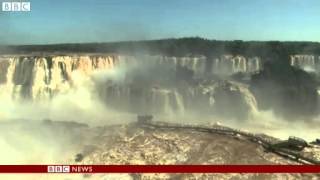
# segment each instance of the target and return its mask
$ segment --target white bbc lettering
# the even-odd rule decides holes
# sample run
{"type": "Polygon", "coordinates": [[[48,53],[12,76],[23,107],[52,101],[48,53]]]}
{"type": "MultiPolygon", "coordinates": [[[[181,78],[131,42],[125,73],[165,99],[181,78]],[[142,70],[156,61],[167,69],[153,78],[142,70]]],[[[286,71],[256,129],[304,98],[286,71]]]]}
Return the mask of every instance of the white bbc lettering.
{"type": "Polygon", "coordinates": [[[12,2],[11,5],[11,11],[21,11],[21,3],[19,2],[12,2]]]}
{"type": "Polygon", "coordinates": [[[31,9],[31,7],[30,2],[21,2],[21,11],[30,11],[31,9]]]}
{"type": "Polygon", "coordinates": [[[56,165],[54,166],[48,166],[47,168],[47,172],[50,173],[69,173],[70,171],[70,166],[66,166],[56,165]]]}
{"type": "Polygon", "coordinates": [[[11,11],[11,2],[2,2],[2,11],[11,11]]]}
{"type": "Polygon", "coordinates": [[[48,166],[47,168],[47,172],[52,173],[55,171],[55,170],[54,166],[48,166]]]}
{"type": "Polygon", "coordinates": [[[31,6],[30,2],[2,2],[2,11],[10,11],[14,12],[25,11],[31,11],[31,6]]]}
{"type": "Polygon", "coordinates": [[[62,172],[62,166],[55,166],[55,172],[59,173],[62,172]]]}
{"type": "Polygon", "coordinates": [[[63,166],[63,172],[65,173],[69,173],[70,171],[70,166],[63,166]]]}

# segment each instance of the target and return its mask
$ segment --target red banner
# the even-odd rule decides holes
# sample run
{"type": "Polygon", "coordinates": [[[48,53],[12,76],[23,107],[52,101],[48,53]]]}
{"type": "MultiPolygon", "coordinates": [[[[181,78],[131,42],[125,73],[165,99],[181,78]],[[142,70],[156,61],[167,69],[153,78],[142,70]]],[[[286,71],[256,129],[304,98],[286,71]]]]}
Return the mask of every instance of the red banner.
{"type": "Polygon", "coordinates": [[[320,173],[320,165],[0,165],[0,173],[320,173]]]}

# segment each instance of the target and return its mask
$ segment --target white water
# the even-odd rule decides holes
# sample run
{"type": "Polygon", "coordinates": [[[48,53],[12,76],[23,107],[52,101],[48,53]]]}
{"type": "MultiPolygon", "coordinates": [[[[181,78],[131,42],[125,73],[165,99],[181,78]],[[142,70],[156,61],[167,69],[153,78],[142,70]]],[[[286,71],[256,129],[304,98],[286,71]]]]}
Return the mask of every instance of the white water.
{"type": "MultiPolygon", "coordinates": [[[[157,121],[169,119],[183,123],[187,122],[204,123],[220,121],[224,124],[254,132],[265,133],[284,139],[291,135],[299,136],[308,140],[313,140],[320,135],[317,123],[302,122],[294,124],[276,117],[270,112],[262,112],[257,109],[257,103],[254,97],[246,87],[240,84],[233,84],[231,91],[238,91],[249,110],[249,118],[245,121],[237,121],[233,119],[224,119],[212,113],[215,106],[214,92],[219,83],[214,83],[209,85],[189,86],[182,88],[153,86],[149,87],[139,86],[136,91],[139,95],[133,93],[133,86],[126,82],[131,80],[126,74],[140,66],[139,70],[153,66],[175,69],[176,65],[179,63],[192,69],[198,74],[202,74],[204,67],[204,57],[194,58],[186,58],[162,57],[144,58],[140,61],[136,58],[124,56],[56,56],[51,58],[39,57],[11,57],[0,60],[1,70],[0,75],[5,77],[6,81],[0,85],[0,121],[15,119],[42,120],[47,119],[67,121],[75,121],[98,125],[128,122],[135,119],[135,114],[154,114],[157,121]]],[[[29,143],[21,149],[14,146],[7,140],[0,137],[0,144],[3,150],[1,154],[6,155],[0,157],[4,162],[11,163],[29,162],[35,159],[31,156],[25,156],[26,152],[25,148],[38,147],[32,151],[35,158],[49,147],[47,140],[38,139],[21,131],[13,131],[17,136],[10,135],[18,144],[29,143]],[[10,156],[6,154],[7,150],[11,152],[10,156]]],[[[250,63],[245,64],[245,59],[237,57],[233,60],[218,63],[231,64],[223,66],[232,71],[255,71],[260,67],[259,60],[253,58],[250,63]]],[[[54,157],[62,151],[65,144],[54,143],[49,146],[55,146],[47,157],[34,162],[52,162],[54,157]]]]}

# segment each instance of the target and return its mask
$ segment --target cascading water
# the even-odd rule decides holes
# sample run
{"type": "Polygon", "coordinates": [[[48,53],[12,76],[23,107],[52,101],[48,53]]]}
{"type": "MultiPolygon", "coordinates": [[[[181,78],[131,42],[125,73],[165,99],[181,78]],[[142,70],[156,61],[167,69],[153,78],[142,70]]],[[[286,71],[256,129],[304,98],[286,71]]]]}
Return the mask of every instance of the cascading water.
{"type": "Polygon", "coordinates": [[[54,57],[19,57],[7,59],[8,65],[6,77],[6,83],[2,85],[4,89],[16,99],[26,98],[35,99],[46,99],[51,97],[57,93],[66,91],[72,87],[75,82],[74,72],[76,72],[88,76],[94,71],[104,69],[109,69],[114,67],[115,57],[93,58],[87,56],[81,57],[58,56],[54,57]]]}
{"type": "Polygon", "coordinates": [[[237,55],[238,56],[228,55],[224,55],[219,58],[215,58],[213,63],[212,72],[216,74],[230,74],[239,72],[248,73],[253,73],[258,71],[262,68],[261,65],[261,59],[258,57],[249,57],[247,58],[243,56],[237,55]]]}
{"type": "Polygon", "coordinates": [[[298,55],[291,55],[290,58],[290,64],[293,66],[298,67],[305,70],[305,71],[309,72],[313,72],[317,71],[317,73],[320,69],[320,57],[318,57],[314,55],[300,54],[296,54],[298,55]]]}
{"type": "MultiPolygon", "coordinates": [[[[144,56],[143,57],[106,55],[102,56],[76,55],[71,56],[58,56],[36,57],[26,56],[1,58],[0,66],[2,75],[5,74],[6,80],[1,83],[1,94],[11,97],[16,100],[47,101],[58,95],[69,93],[83,89],[84,82],[88,85],[93,84],[93,88],[89,88],[89,92],[90,96],[94,96],[110,108],[119,111],[131,112],[132,113],[176,115],[182,115],[186,112],[198,111],[209,114],[214,112],[218,101],[214,96],[215,90],[220,84],[215,82],[208,85],[193,86],[189,85],[186,88],[158,86],[154,84],[137,83],[131,76],[132,71],[140,71],[152,67],[156,67],[159,71],[167,69],[171,71],[176,71],[178,66],[187,68],[193,71],[197,77],[205,73],[206,59],[204,56],[196,57],[178,57],[144,56]]],[[[218,66],[222,69],[227,70],[231,73],[235,72],[254,71],[260,68],[260,62],[258,58],[247,59],[241,56],[224,56],[217,62],[211,65],[218,66]]],[[[251,110],[255,109],[254,101],[251,96],[244,95],[243,101],[249,104],[251,110]]],[[[240,87],[238,88],[239,94],[249,94],[240,87]]],[[[145,76],[150,76],[150,74],[145,74],[141,73],[145,76]]]]}

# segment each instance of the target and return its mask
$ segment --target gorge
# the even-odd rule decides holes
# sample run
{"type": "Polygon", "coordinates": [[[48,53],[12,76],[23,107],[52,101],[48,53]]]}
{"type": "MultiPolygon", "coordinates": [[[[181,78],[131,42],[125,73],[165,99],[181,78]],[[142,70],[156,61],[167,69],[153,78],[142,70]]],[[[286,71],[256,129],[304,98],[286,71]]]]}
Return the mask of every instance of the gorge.
{"type": "MultiPolygon", "coordinates": [[[[184,57],[149,55],[91,54],[68,54],[66,55],[45,55],[41,56],[23,55],[4,55],[0,57],[1,94],[11,98],[16,101],[48,101],[56,96],[67,94],[80,88],[88,88],[89,94],[111,109],[138,114],[151,114],[182,115],[186,112],[210,114],[229,114],[230,117],[238,119],[247,119],[252,112],[258,112],[256,97],[249,90],[250,82],[238,82],[230,77],[234,74],[241,73],[248,76],[255,75],[263,69],[263,59],[259,57],[247,57],[240,55],[224,55],[210,59],[204,56],[188,56],[184,57]]],[[[313,55],[291,55],[290,65],[303,69],[307,68],[316,71],[320,60],[313,55]]]]}
{"type": "MultiPolygon", "coordinates": [[[[10,142],[0,138],[0,143],[15,153],[5,158],[8,163],[17,162],[31,162],[35,161],[24,157],[26,152],[34,151],[38,155],[47,150],[47,144],[54,144],[54,148],[50,150],[50,155],[40,162],[60,162],[59,155],[62,162],[82,149],[88,154],[86,161],[96,160],[96,153],[100,153],[102,159],[116,157],[115,162],[132,162],[123,154],[119,155],[110,149],[109,155],[105,155],[104,149],[94,148],[103,144],[106,133],[117,150],[125,145],[116,143],[118,138],[123,139],[126,145],[125,151],[132,151],[127,143],[136,137],[143,137],[156,142],[159,137],[154,135],[156,129],[145,132],[135,125],[136,115],[153,115],[156,120],[182,124],[203,124],[207,126],[214,124],[220,124],[255,133],[265,133],[281,139],[286,139],[290,135],[295,135],[311,141],[320,135],[317,130],[318,124],[318,74],[320,60],[318,54],[300,54],[296,53],[287,56],[279,54],[267,56],[259,54],[237,53],[231,53],[227,52],[214,55],[203,53],[177,54],[141,52],[137,53],[119,52],[72,52],[30,51],[25,52],[17,51],[16,53],[8,52],[0,54],[0,117],[3,137],[10,137],[10,142]],[[19,139],[14,138],[18,134],[32,142],[30,146],[19,139]],[[64,147],[69,147],[70,151],[63,152],[64,147]],[[56,132],[65,137],[57,137],[56,132]],[[76,139],[81,136],[81,140],[76,139]]],[[[156,146],[151,143],[152,148],[143,140],[134,140],[147,147],[144,153],[156,146]]],[[[165,129],[162,139],[166,142],[167,135],[176,136],[165,129]]],[[[138,162],[150,162],[139,156],[132,158],[138,162]]],[[[151,162],[161,162],[153,157],[148,157],[151,162]]],[[[193,141],[192,135],[188,136],[189,140],[193,141]]],[[[188,135],[182,129],[184,136],[188,135]]],[[[105,160],[93,161],[99,163],[105,160]]],[[[208,137],[202,134],[199,137],[208,137]]]]}

